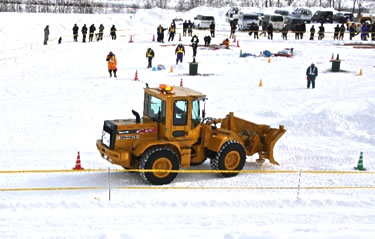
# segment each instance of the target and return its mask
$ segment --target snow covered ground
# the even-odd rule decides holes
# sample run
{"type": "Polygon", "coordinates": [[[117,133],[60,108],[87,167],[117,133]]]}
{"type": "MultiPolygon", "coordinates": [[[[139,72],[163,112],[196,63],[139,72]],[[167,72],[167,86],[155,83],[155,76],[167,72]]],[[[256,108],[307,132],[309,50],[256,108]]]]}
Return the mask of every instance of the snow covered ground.
{"type": "MultiPolygon", "coordinates": [[[[172,18],[192,19],[197,14],[213,14],[219,27],[211,44],[218,44],[229,35],[229,26],[224,21],[225,9],[198,8],[185,13],[157,9],[151,10],[140,10],[134,15],[65,15],[0,13],[0,123],[2,134],[0,143],[0,238],[222,238],[229,239],[268,238],[373,238],[375,231],[375,180],[373,171],[375,154],[375,86],[374,49],[357,49],[343,44],[349,42],[347,33],[343,42],[334,42],[330,34],[323,41],[295,40],[291,33],[285,42],[277,32],[273,41],[265,39],[253,40],[244,32],[236,33],[240,48],[233,42],[230,50],[212,50],[202,47],[198,47],[199,76],[188,76],[192,52],[188,45],[183,64],[176,65],[174,52],[179,36],[171,43],[160,44],[151,41],[158,25],[169,26],[172,18]],[[133,118],[131,109],[142,112],[143,90],[146,82],[152,87],[162,83],[179,85],[181,78],[185,86],[206,93],[209,99],[206,108],[208,116],[219,118],[230,112],[247,120],[272,126],[285,125],[287,132],[275,145],[275,158],[281,165],[255,164],[256,157],[248,157],[244,170],[285,171],[277,173],[245,173],[233,178],[222,178],[214,174],[179,174],[171,184],[159,189],[144,183],[136,173],[115,172],[119,167],[111,165],[100,157],[94,142],[101,137],[103,121],[107,119],[133,118]],[[105,38],[102,42],[81,43],[72,41],[72,28],[75,22],[82,28],[83,23],[105,26],[105,38]],[[73,168],[78,150],[81,154],[82,166],[86,169],[104,169],[98,172],[15,173],[5,172],[15,170],[61,170],[73,168]],[[266,49],[274,53],[285,48],[294,48],[295,56],[291,58],[272,57],[270,64],[265,57],[239,58],[240,51],[257,55],[266,49]],[[314,61],[319,69],[315,90],[306,89],[306,68],[314,61]],[[118,58],[118,79],[109,78],[105,57],[112,50],[118,58]],[[167,68],[163,71],[148,70],[145,55],[148,46],[155,50],[154,66],[161,64],[167,68]],[[332,53],[340,55],[342,72],[334,73],[330,71],[332,53]],[[352,168],[357,165],[360,152],[364,153],[364,165],[367,171],[359,173],[352,168]],[[107,37],[112,23],[118,28],[118,39],[114,42],[107,37]],[[47,46],[42,45],[44,26],[50,25],[50,40],[47,46]],[[72,186],[72,190],[35,190],[40,189],[60,189],[72,186]],[[323,173],[307,172],[317,170],[337,172],[323,173]],[[140,81],[133,81],[137,70],[140,81]],[[60,35],[63,41],[61,45],[56,43],[60,35]],[[128,43],[132,34],[134,43],[128,43]],[[264,87],[258,87],[261,79],[264,87]]],[[[207,31],[196,31],[202,44],[207,31]]],[[[207,162],[191,169],[211,169],[207,162]]],[[[190,38],[182,38],[182,43],[189,44],[190,38]]],[[[334,25],[327,25],[326,29],[332,32],[334,25]]]]}

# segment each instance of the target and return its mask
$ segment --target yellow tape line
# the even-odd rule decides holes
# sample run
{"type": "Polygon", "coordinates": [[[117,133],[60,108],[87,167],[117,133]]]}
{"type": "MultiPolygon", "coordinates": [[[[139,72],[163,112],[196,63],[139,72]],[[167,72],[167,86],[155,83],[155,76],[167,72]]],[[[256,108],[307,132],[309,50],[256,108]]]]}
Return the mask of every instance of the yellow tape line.
{"type": "MultiPolygon", "coordinates": [[[[297,190],[299,187],[282,187],[284,186],[278,187],[176,187],[170,186],[166,187],[154,186],[134,186],[132,187],[111,187],[111,189],[126,190],[297,190]]],[[[109,189],[106,187],[53,187],[49,188],[0,188],[0,192],[7,192],[28,191],[56,191],[79,190],[98,190],[109,189]]],[[[298,189],[305,190],[333,190],[352,189],[350,190],[357,189],[371,189],[371,190],[375,189],[375,186],[347,186],[349,187],[343,186],[331,186],[333,187],[325,186],[320,186],[316,187],[312,186],[313,187],[301,187],[298,189]]]]}
{"type": "MultiPolygon", "coordinates": [[[[123,169],[110,169],[110,172],[163,172],[167,171],[173,173],[203,174],[231,173],[248,174],[268,174],[297,173],[301,172],[307,174],[375,174],[375,171],[338,171],[334,170],[330,171],[318,170],[308,170],[304,171],[294,170],[168,170],[155,170],[127,169],[129,170],[123,169]]],[[[0,174],[11,174],[34,173],[74,173],[95,172],[108,172],[108,169],[88,169],[80,170],[66,169],[61,170],[6,170],[0,171],[0,174]]]]}

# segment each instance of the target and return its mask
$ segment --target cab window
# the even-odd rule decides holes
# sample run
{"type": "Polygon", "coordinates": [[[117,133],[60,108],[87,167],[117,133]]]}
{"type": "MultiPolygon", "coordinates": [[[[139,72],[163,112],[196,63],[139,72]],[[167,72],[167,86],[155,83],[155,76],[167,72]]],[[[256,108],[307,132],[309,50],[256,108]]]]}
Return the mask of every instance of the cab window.
{"type": "Polygon", "coordinates": [[[165,123],[165,101],[163,101],[160,99],[151,95],[145,94],[144,105],[144,115],[145,115],[154,120],[160,122],[165,123]]]}
{"type": "Polygon", "coordinates": [[[200,109],[199,100],[194,100],[192,103],[192,129],[194,129],[200,122],[200,109]]]}
{"type": "Polygon", "coordinates": [[[188,106],[188,102],[185,100],[179,100],[174,102],[174,106],[173,121],[173,125],[179,126],[188,124],[187,123],[187,118],[188,106]]]}

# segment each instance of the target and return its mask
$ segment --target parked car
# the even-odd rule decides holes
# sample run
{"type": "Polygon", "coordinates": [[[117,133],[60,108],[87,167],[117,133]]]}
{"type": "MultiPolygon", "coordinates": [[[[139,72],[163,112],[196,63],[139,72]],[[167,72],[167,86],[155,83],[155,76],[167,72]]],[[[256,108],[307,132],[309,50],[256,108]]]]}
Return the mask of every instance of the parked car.
{"type": "Polygon", "coordinates": [[[239,18],[238,21],[238,29],[241,30],[249,30],[252,23],[257,23],[255,24],[259,25],[259,19],[257,14],[255,13],[246,13],[240,12],[239,18]]]}
{"type": "Polygon", "coordinates": [[[209,16],[197,15],[194,19],[193,25],[194,23],[194,28],[201,28],[201,29],[205,28],[209,28],[210,24],[215,21],[214,17],[213,16],[209,16]]]}
{"type": "Polygon", "coordinates": [[[294,17],[289,18],[285,19],[285,25],[287,30],[290,31],[296,31],[296,29],[295,29],[297,25],[302,24],[305,22],[303,19],[294,17]]]}
{"type": "Polygon", "coordinates": [[[297,8],[291,13],[292,17],[299,18],[303,19],[305,22],[306,23],[310,23],[312,18],[312,13],[309,9],[305,8],[297,8]]]}
{"type": "Polygon", "coordinates": [[[290,17],[291,13],[290,15],[289,11],[285,10],[277,9],[273,12],[276,14],[278,14],[284,16],[284,18],[286,18],[290,17]]]}
{"type": "Polygon", "coordinates": [[[227,12],[225,15],[225,21],[231,24],[233,23],[237,24],[239,18],[240,10],[238,7],[231,7],[227,12]]]}
{"type": "Polygon", "coordinates": [[[333,20],[335,22],[342,23],[346,23],[348,21],[352,21],[354,16],[353,15],[352,13],[347,13],[339,12],[334,15],[333,20]]]}
{"type": "Polygon", "coordinates": [[[325,22],[332,23],[333,23],[333,12],[331,11],[322,11],[318,10],[320,11],[316,11],[311,20],[312,22],[327,23],[325,22]]]}
{"type": "Polygon", "coordinates": [[[274,30],[276,30],[281,31],[284,26],[284,17],[281,15],[264,15],[262,22],[262,28],[264,28],[265,29],[268,25],[270,22],[272,25],[274,30]]]}

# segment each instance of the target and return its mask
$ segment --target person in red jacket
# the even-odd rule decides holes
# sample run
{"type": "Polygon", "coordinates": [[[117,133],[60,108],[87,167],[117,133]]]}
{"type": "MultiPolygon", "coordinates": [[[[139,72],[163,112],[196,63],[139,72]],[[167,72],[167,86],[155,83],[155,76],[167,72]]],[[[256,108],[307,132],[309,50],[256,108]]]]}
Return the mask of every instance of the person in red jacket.
{"type": "Polygon", "coordinates": [[[107,56],[106,60],[108,63],[108,70],[111,78],[112,76],[112,70],[114,74],[114,78],[115,76],[117,79],[117,74],[116,76],[117,70],[117,60],[115,56],[116,55],[112,53],[114,52],[109,52],[109,54],[107,56]]]}

